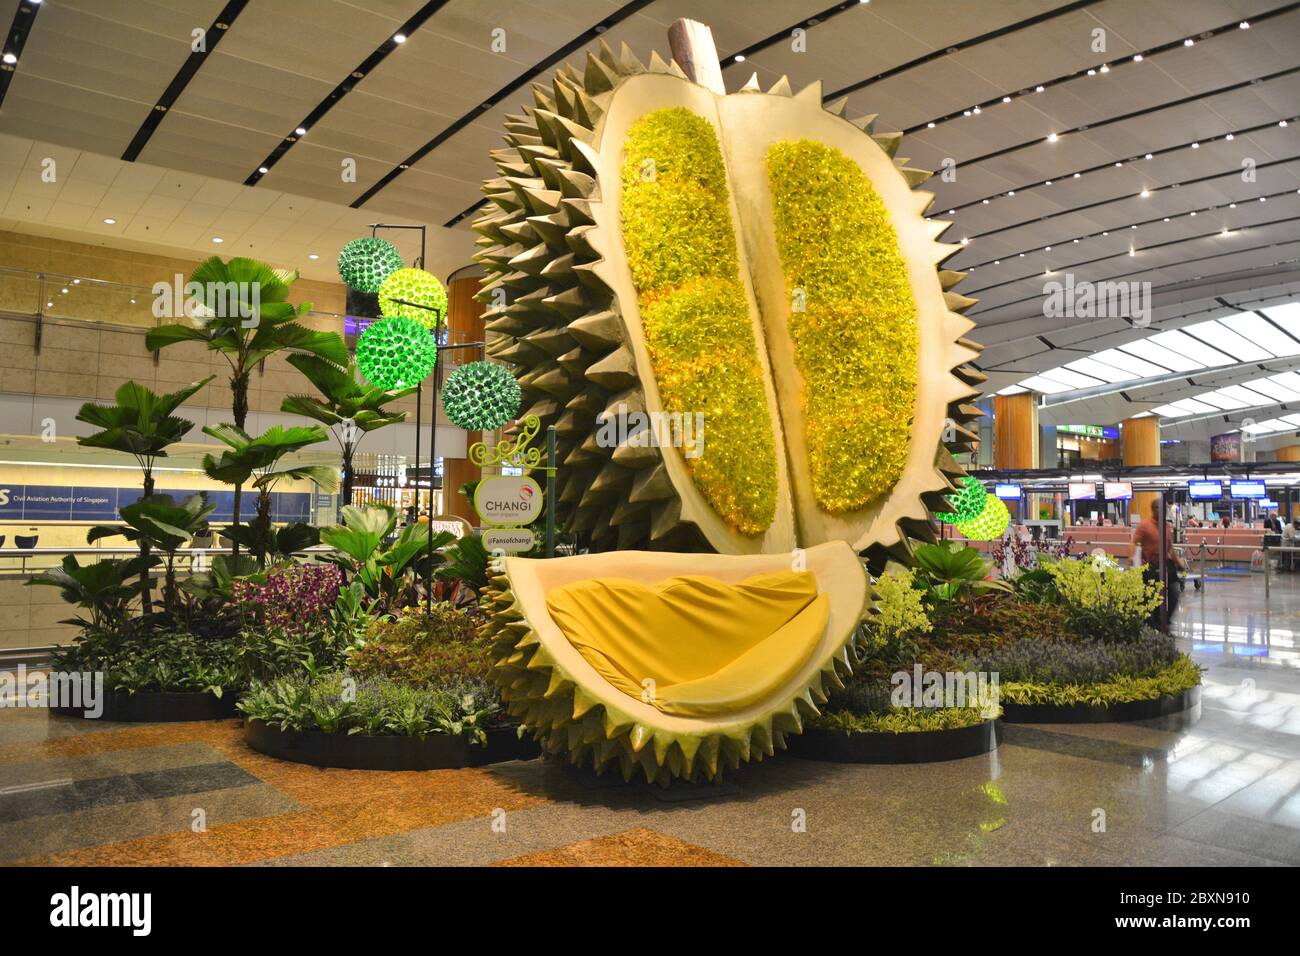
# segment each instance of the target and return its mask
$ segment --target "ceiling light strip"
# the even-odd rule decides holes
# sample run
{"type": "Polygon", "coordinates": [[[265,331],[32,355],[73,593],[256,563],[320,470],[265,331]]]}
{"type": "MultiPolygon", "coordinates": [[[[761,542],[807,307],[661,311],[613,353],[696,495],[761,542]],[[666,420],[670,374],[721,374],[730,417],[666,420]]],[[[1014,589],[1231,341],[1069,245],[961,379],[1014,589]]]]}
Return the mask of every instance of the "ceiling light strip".
{"type": "MultiPolygon", "coordinates": [[[[1201,102],[1239,90],[1272,82],[1300,72],[1300,65],[1191,95],[1185,97],[1085,124],[1065,130],[1058,131],[1058,137],[1080,132],[1091,132],[1100,128],[1148,116],[1192,103],[1201,102]]],[[[975,165],[1044,143],[1041,135],[1031,140],[998,149],[992,152],[956,162],[957,167],[975,165]]]]}
{"type": "MultiPolygon", "coordinates": [[[[1034,254],[1044,253],[1046,247],[1036,246],[1009,252],[996,259],[956,267],[967,272],[977,269],[1000,264],[1004,261],[1034,254]]],[[[1157,217],[1128,224],[1128,228],[1156,225],[1167,220],[1190,218],[1193,211],[1204,214],[1225,210],[1227,205],[1205,207],[1179,213],[1166,217],[1157,217]]],[[[963,294],[974,297],[985,291],[1028,279],[1041,278],[1042,273],[1036,272],[987,285],[963,290],[963,294]]],[[[1079,266],[1087,265],[1128,253],[1122,252],[1114,255],[1053,265],[1052,272],[1068,272],[1079,266]]],[[[1076,238],[1082,241],[1104,237],[1102,231],[1053,241],[1052,245],[1064,248],[1076,238]]],[[[1245,224],[1229,231],[1234,233],[1244,230],[1257,229],[1268,225],[1290,221],[1290,218],[1266,222],[1245,224]]],[[[1288,189],[1280,192],[1264,194],[1263,199],[1281,199],[1297,195],[1296,190],[1288,189]]],[[[1199,234],[1174,241],[1178,242],[1196,239],[1223,236],[1222,227],[1212,232],[1199,234]]],[[[1159,248],[1173,243],[1167,242],[1144,246],[1131,246],[1137,253],[1159,248]]],[[[1258,202],[1261,196],[1237,201],[1239,206],[1254,202],[1258,202]]],[[[1124,226],[1103,232],[1121,235],[1125,231],[1124,226]]]]}
{"type": "Polygon", "coordinates": [[[826,99],[831,100],[854,93],[866,87],[942,58],[1032,27],[1095,5],[1100,0],[1077,0],[1038,15],[1014,22],[1000,28],[936,50],[827,94],[826,99]]]}
{"type": "Polygon", "coordinates": [[[274,149],[244,181],[244,185],[255,186],[269,171],[302,137],[297,130],[309,131],[358,84],[376,68],[408,38],[445,5],[450,0],[431,0],[393,32],[315,107],[291,132],[284,136],[274,149]]]}
{"type": "MultiPolygon", "coordinates": [[[[1225,251],[1206,256],[1182,260],[1176,263],[1168,263],[1131,271],[1117,275],[1088,281],[1098,283],[1108,281],[1115,281],[1145,274],[1154,270],[1189,264],[1212,261],[1216,259],[1269,249],[1285,245],[1295,245],[1298,240],[1292,239],[1225,251]]],[[[1202,281],[1210,281],[1225,275],[1237,275],[1254,273],[1262,269],[1275,268],[1300,262],[1300,258],[1293,257],[1279,260],[1244,271],[1238,270],[1221,274],[1216,273],[1202,276],[1202,281]]],[[[964,313],[967,317],[1023,303],[1034,302],[1041,302],[1042,292],[980,310],[968,310],[964,313]]],[[[1028,318],[1042,318],[1041,311],[1035,315],[1010,319],[989,323],[980,323],[984,328],[1016,321],[1023,321],[1028,318]]],[[[1127,252],[1115,255],[1102,257],[1077,265],[1090,265],[1113,259],[1129,258],[1127,252]]],[[[1206,237],[1198,236],[1143,248],[1141,251],[1160,248],[1206,237]]],[[[1265,226],[1300,222],[1299,216],[1260,225],[1265,226]]],[[[1037,277],[1027,276],[1012,282],[1017,282],[1037,277]]],[[[1153,297],[1164,287],[1152,290],[1153,297]]],[[[1170,285],[1183,285],[1182,281],[1170,285]]],[[[1013,284],[1009,282],[1000,285],[1013,284]]]]}
{"type": "Polygon", "coordinates": [[[22,52],[41,5],[39,1],[34,3],[29,0],[20,0],[9,30],[5,37],[3,53],[6,60],[12,57],[14,62],[0,62],[0,105],[2,105],[9,86],[21,62],[22,52]]]}
{"type": "Polygon", "coordinates": [[[624,21],[655,1],[653,0],[632,0],[581,34],[485,99],[476,107],[443,130],[382,177],[349,205],[353,208],[359,208],[390,184],[404,171],[417,163],[444,142],[526,84],[544,73],[576,51],[595,40],[612,27],[624,21]]]}
{"type": "Polygon", "coordinates": [[[249,0],[229,0],[206,32],[204,46],[205,52],[191,52],[182,66],[148,114],[121,157],[124,161],[135,162],[169,111],[206,60],[215,50],[218,44],[246,6],[249,0]]]}
{"type": "MultiPolygon", "coordinates": [[[[1147,58],[1185,47],[1185,38],[1180,38],[1112,60],[1099,61],[1091,66],[1026,87],[1005,95],[978,103],[903,130],[906,135],[933,128],[940,124],[973,115],[977,112],[1014,102],[1021,98],[1043,92],[1055,86],[1096,75],[1099,70],[1107,73],[1125,65],[1137,68],[1139,63],[1147,58]]],[[[1238,34],[1241,20],[1235,19],[1229,23],[1196,34],[1196,39],[1210,39],[1227,33],[1238,34]]],[[[1251,17],[1251,23],[1256,24],[1300,9],[1300,2],[1293,2],[1276,9],[1251,17]]],[[[1056,132],[1054,142],[1066,133],[1056,132]]]]}
{"type": "MultiPolygon", "coordinates": [[[[1013,230],[1027,224],[1044,222],[1063,216],[1090,210],[1113,203],[1137,199],[1139,195],[1130,191],[1122,195],[1064,209],[1029,220],[1020,221],[985,232],[967,235],[973,240],[1013,230]]],[[[1167,184],[1147,187],[1146,192],[1151,195],[1169,190],[1203,183],[1227,177],[1240,177],[1243,168],[1238,165],[1229,170],[1167,184]]],[[[1006,190],[996,194],[951,207],[948,214],[1006,196],[1006,190]]],[[[1255,165],[1256,171],[1300,161],[1300,154],[1255,165]]],[[[1114,160],[1078,171],[1082,175],[1113,168],[1114,160]]],[[[1276,120],[1239,132],[1233,135],[1246,135],[1276,126],[1276,120]]],[[[1153,152],[1152,156],[1184,151],[1187,147],[1187,143],[1153,152]]],[[[1013,191],[1019,192],[1046,185],[1045,181],[1025,186],[1017,186],[1013,191]]],[[[1072,174],[1066,173],[1057,178],[1063,180],[1072,174]]]]}

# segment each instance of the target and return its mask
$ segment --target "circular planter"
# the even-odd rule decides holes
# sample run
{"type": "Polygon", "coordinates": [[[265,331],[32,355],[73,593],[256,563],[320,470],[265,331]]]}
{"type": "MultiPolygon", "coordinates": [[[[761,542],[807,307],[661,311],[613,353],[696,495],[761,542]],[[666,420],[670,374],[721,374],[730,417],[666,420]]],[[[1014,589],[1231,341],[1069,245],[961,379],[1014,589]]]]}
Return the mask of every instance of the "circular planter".
{"type": "Polygon", "coordinates": [[[134,693],[118,690],[105,692],[102,713],[97,717],[88,716],[84,707],[52,707],[51,712],[67,717],[115,722],[183,722],[228,719],[236,716],[236,695],[228,692],[219,698],[208,692],[158,692],[138,691],[134,693]]]}
{"type": "Polygon", "coordinates": [[[504,761],[531,759],[540,755],[540,747],[532,740],[518,738],[515,727],[488,729],[486,747],[471,743],[461,736],[431,734],[423,738],[403,736],[375,736],[323,733],[325,732],[283,730],[251,718],[246,723],[244,741],[255,751],[280,759],[323,767],[387,771],[449,769],[481,766],[504,761]]]}
{"type": "Polygon", "coordinates": [[[788,753],[804,759],[850,763],[902,764],[936,762],[976,756],[995,750],[1002,738],[1002,720],[994,719],[959,729],[892,733],[846,733],[840,730],[807,727],[802,735],[787,737],[788,753]]]}
{"type": "Polygon", "coordinates": [[[1202,687],[1198,685],[1174,695],[1164,695],[1158,698],[1118,703],[1108,706],[1089,704],[1055,705],[1045,704],[1017,704],[1003,701],[1003,719],[1010,723],[1090,723],[1123,722],[1150,719],[1180,713],[1199,705],[1202,687]]]}

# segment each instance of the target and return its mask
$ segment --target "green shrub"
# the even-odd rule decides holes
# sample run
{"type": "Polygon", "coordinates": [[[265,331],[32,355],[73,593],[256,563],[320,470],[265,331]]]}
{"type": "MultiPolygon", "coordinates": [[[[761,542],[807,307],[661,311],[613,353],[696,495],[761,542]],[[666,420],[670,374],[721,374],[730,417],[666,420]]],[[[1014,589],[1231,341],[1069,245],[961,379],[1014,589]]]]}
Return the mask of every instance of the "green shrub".
{"type": "Polygon", "coordinates": [[[479,636],[474,619],[468,614],[446,603],[434,604],[430,614],[423,607],[407,609],[394,618],[378,618],[369,623],[364,640],[347,652],[348,667],[359,676],[382,678],[415,687],[438,686],[463,678],[487,679],[492,666],[489,651],[491,641],[479,636]]]}
{"type": "Polygon", "coordinates": [[[1154,676],[1178,660],[1179,653],[1172,637],[1147,628],[1136,640],[1121,643],[1097,640],[1049,641],[1033,637],[1023,637],[970,659],[962,669],[998,673],[1002,682],[1024,682],[1040,684],[1092,684],[1105,682],[1119,676],[1137,678],[1154,676]]]}
{"type": "Polygon", "coordinates": [[[1201,684],[1201,668],[1185,655],[1180,655],[1173,663],[1151,676],[1116,676],[1103,682],[1090,684],[1062,684],[1015,681],[1006,682],[1001,685],[1001,698],[1004,703],[1068,705],[1075,704],[1089,704],[1105,706],[1134,701],[1155,699],[1163,696],[1176,694],[1201,684]]]}
{"type": "Polygon", "coordinates": [[[1065,560],[1046,565],[1066,610],[1071,628],[1082,638],[1109,641],[1131,641],[1139,637],[1150,614],[1161,602],[1160,584],[1146,582],[1141,567],[1122,569],[1112,564],[1091,559],[1065,560]]]}
{"type": "Polygon", "coordinates": [[[106,689],[131,692],[176,692],[209,691],[220,697],[224,691],[241,688],[244,683],[236,663],[236,642],[228,639],[201,640],[188,633],[168,631],[152,632],[137,620],[120,631],[86,628],[73,645],[56,650],[51,657],[51,670],[63,672],[103,672],[106,689]]]}
{"type": "Polygon", "coordinates": [[[909,662],[914,660],[918,648],[916,637],[931,632],[932,625],[926,611],[922,592],[916,588],[913,569],[892,565],[875,581],[873,612],[866,621],[863,631],[866,638],[863,649],[868,654],[889,662],[909,662]]]}
{"type": "Polygon", "coordinates": [[[966,707],[962,708],[902,708],[885,713],[859,714],[849,711],[829,712],[816,719],[812,726],[824,729],[839,730],[845,733],[899,733],[957,729],[978,724],[989,718],[981,708],[966,707]]]}
{"type": "Polygon", "coordinates": [[[313,677],[303,675],[254,684],[237,706],[245,716],[285,730],[380,736],[403,736],[424,737],[431,734],[464,735],[480,744],[486,741],[485,730],[501,709],[495,687],[481,680],[459,679],[437,688],[417,687],[383,678],[358,679],[344,671],[313,677]]]}

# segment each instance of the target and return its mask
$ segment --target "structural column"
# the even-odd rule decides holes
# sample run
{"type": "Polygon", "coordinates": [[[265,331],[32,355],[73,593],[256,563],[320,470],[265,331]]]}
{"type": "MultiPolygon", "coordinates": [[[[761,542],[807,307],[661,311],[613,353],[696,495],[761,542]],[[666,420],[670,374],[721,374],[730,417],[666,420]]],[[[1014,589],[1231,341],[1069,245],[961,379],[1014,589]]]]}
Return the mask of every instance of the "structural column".
{"type": "MultiPolygon", "coordinates": [[[[448,308],[449,344],[482,341],[484,336],[483,304],[474,298],[481,287],[481,272],[475,267],[458,271],[450,277],[447,284],[448,308]]],[[[443,491],[443,513],[461,516],[477,527],[479,520],[470,501],[458,492],[464,483],[481,479],[481,469],[467,459],[444,458],[443,491]]],[[[459,365],[477,360],[482,357],[469,349],[459,352],[445,352],[443,356],[455,356],[459,365]]],[[[468,432],[466,438],[466,450],[482,439],[482,432],[468,432]]]]}
{"type": "MultiPolygon", "coordinates": [[[[1122,460],[1125,466],[1156,465],[1161,464],[1158,417],[1154,416],[1131,418],[1120,423],[1122,460]]],[[[1159,497],[1159,492],[1135,492],[1130,508],[1130,514],[1144,519],[1150,515],[1150,503],[1159,497]]]]}
{"type": "MultiPolygon", "coordinates": [[[[995,395],[994,400],[994,467],[998,469],[1033,469],[1039,466],[1038,446],[1039,434],[1037,397],[1032,393],[1021,393],[1007,396],[995,395]]],[[[1022,521],[1027,517],[1036,518],[1036,496],[1030,496],[1027,508],[1029,514],[1019,514],[1020,504],[1016,506],[1018,516],[1022,521]]]]}

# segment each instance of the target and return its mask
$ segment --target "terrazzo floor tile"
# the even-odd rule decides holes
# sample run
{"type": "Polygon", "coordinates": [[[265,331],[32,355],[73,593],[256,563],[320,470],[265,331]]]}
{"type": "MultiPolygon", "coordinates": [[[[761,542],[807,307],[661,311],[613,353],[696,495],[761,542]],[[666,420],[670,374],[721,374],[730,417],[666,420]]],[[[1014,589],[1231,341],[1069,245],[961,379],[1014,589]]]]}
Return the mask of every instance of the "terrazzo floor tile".
{"type": "Polygon", "coordinates": [[[580,866],[668,866],[741,866],[741,862],[646,828],[639,828],[607,836],[581,841],[551,850],[541,851],[501,862],[499,866],[559,867],[580,866]]]}

